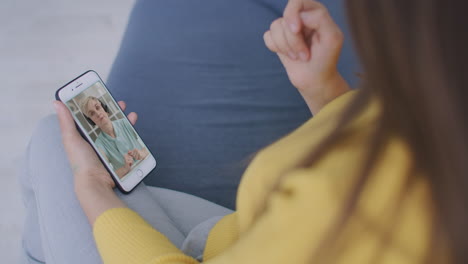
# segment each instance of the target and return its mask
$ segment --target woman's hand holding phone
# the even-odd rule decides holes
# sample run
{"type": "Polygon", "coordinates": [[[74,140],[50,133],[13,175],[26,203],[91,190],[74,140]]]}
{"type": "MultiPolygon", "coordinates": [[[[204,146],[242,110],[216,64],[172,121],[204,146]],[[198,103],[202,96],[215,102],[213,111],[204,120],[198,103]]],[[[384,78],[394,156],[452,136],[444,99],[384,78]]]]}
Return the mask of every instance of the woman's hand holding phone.
{"type": "MultiPolygon", "coordinates": [[[[75,192],[82,208],[86,215],[91,225],[93,225],[98,216],[108,209],[112,208],[127,207],[117,196],[113,190],[115,183],[91,146],[81,136],[77,130],[71,113],[63,103],[55,100],[54,104],[59,120],[63,144],[74,175],[74,180],[75,192]]],[[[137,114],[133,112],[127,116],[131,123],[135,124],[137,120],[137,114]]],[[[126,107],[125,102],[119,100],[118,104],[124,111],[126,107]]]]}
{"type": "MultiPolygon", "coordinates": [[[[59,101],[54,102],[59,121],[62,135],[62,140],[74,175],[75,189],[82,187],[80,186],[98,185],[106,187],[111,189],[115,187],[115,183],[107,171],[91,146],[82,137],[77,130],[71,113],[63,103],[59,101]]],[[[133,125],[137,122],[137,114],[133,112],[128,115],[128,118],[133,125]]],[[[126,105],[124,101],[119,101],[118,104],[125,111],[126,105]]]]}
{"type": "Polygon", "coordinates": [[[284,12],[284,17],[275,20],[271,25],[270,30],[264,34],[264,40],[267,47],[278,55],[286,70],[291,82],[299,91],[307,103],[312,113],[318,112],[325,104],[349,90],[349,87],[337,70],[337,64],[344,39],[343,34],[331,17],[324,5],[316,1],[310,0],[290,0],[284,12]]]}

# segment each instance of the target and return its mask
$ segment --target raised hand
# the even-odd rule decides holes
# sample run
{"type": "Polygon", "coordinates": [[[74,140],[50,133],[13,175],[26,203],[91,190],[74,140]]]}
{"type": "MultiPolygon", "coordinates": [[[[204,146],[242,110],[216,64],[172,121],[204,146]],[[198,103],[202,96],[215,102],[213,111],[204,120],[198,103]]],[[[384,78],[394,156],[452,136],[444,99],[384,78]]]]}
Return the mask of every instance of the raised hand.
{"type": "Polygon", "coordinates": [[[343,34],[331,17],[325,6],[317,1],[309,0],[290,0],[285,10],[283,17],[272,22],[270,29],[264,35],[265,44],[271,51],[277,53],[286,70],[291,83],[297,88],[313,112],[317,112],[322,107],[331,100],[350,89],[337,70],[337,64],[344,39],[343,34]]]}

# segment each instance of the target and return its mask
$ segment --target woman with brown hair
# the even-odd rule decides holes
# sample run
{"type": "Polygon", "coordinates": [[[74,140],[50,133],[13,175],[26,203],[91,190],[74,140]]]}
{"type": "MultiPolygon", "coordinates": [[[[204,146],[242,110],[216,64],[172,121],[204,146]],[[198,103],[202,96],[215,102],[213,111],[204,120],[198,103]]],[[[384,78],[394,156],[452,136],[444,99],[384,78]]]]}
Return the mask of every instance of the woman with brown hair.
{"type": "MultiPolygon", "coordinates": [[[[463,230],[468,221],[467,196],[468,183],[466,158],[468,154],[465,96],[468,80],[463,71],[468,58],[465,34],[466,19],[464,2],[447,0],[347,0],[348,11],[355,42],[363,67],[362,88],[352,92],[335,68],[343,40],[343,35],[321,3],[310,0],[290,0],[282,17],[274,22],[264,36],[267,47],[278,54],[292,83],[297,87],[315,116],[291,134],[259,152],[244,175],[238,194],[236,212],[225,216],[207,229],[187,235],[200,236],[209,233],[206,239],[192,240],[202,243],[204,263],[468,263],[468,242],[463,230]]],[[[99,252],[105,263],[197,263],[195,256],[180,248],[171,233],[159,227],[166,219],[155,220],[156,224],[151,225],[123,202],[113,191],[114,183],[91,149],[77,132],[70,114],[61,102],[56,103],[65,149],[74,171],[75,191],[81,206],[90,222],[99,252]]],[[[192,208],[179,208],[188,212],[192,208]]]]}

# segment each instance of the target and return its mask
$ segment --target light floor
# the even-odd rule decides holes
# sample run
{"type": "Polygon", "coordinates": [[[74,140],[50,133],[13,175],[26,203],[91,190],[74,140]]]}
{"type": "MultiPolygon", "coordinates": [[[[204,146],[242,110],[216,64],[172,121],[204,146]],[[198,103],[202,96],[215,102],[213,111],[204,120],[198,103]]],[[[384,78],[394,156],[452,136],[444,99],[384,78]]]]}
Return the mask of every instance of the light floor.
{"type": "Polygon", "coordinates": [[[134,0],[82,0],[78,1],[66,0],[44,0],[40,1],[26,0],[21,1],[11,0],[0,0],[0,126],[1,130],[0,145],[4,149],[0,153],[0,263],[18,263],[23,219],[25,215],[18,187],[15,167],[19,156],[24,150],[34,127],[41,118],[53,112],[51,103],[54,98],[55,90],[72,78],[89,69],[95,69],[105,81],[119,46],[134,0]]]}

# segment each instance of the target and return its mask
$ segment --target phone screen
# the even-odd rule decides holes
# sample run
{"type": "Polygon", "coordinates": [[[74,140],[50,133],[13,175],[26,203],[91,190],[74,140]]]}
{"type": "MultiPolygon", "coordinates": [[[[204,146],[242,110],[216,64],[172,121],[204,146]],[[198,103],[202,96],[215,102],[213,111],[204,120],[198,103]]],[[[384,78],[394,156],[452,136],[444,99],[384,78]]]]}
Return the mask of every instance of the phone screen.
{"type": "Polygon", "coordinates": [[[123,113],[102,82],[99,80],[84,88],[81,92],[64,102],[70,110],[81,127],[83,133],[86,133],[90,142],[100,154],[103,161],[107,163],[107,167],[114,172],[120,182],[123,183],[138,170],[139,174],[143,174],[139,167],[144,161],[152,156],[148,149],[123,113]]]}

